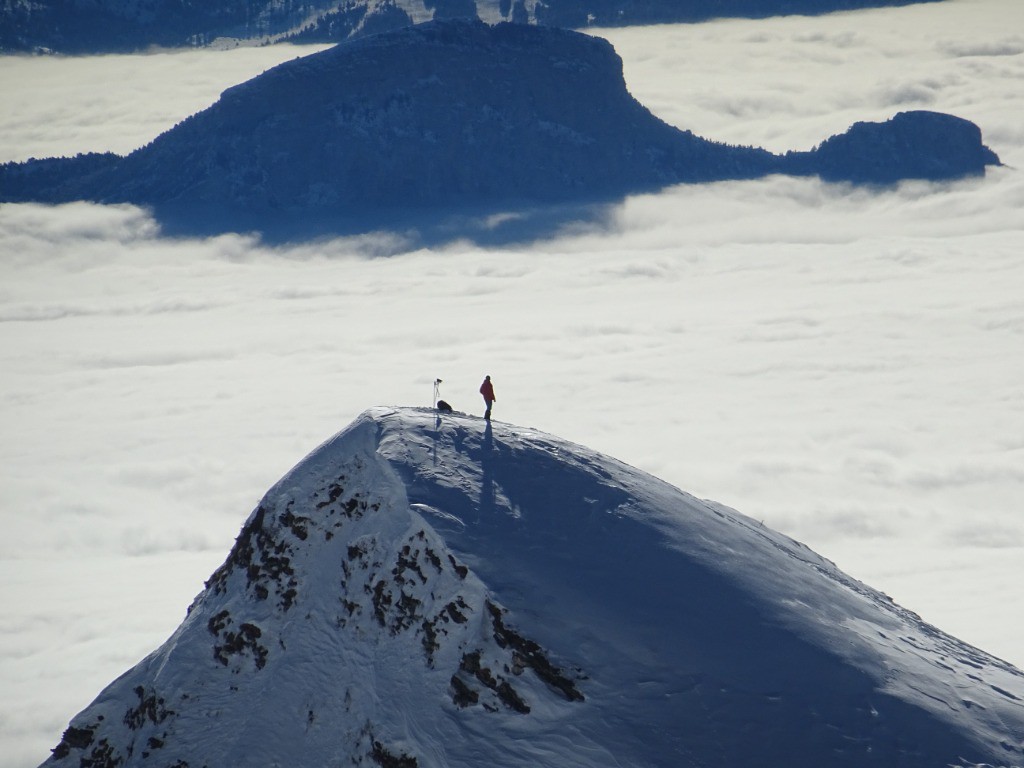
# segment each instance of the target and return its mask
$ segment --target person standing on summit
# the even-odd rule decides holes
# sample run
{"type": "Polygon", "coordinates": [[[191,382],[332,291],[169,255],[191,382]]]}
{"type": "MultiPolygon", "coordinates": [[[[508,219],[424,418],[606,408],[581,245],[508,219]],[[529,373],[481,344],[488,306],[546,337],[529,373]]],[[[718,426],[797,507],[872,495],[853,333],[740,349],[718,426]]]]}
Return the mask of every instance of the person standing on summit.
{"type": "Polygon", "coordinates": [[[492,405],[496,399],[491,381],[491,377],[487,374],[479,390],[483,397],[486,409],[484,415],[485,420],[490,420],[492,405]]]}

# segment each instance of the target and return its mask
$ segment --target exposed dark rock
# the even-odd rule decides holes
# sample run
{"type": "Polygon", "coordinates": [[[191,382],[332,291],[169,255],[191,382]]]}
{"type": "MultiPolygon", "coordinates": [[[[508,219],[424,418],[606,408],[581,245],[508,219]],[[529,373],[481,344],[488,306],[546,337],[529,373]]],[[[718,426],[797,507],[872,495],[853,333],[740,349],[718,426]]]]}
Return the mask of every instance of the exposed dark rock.
{"type": "Polygon", "coordinates": [[[422,602],[408,594],[403,589],[400,593],[399,601],[396,601],[394,615],[390,627],[392,633],[396,634],[409,628],[417,621],[421,618],[418,613],[418,609],[422,602]]]}
{"type": "Polygon", "coordinates": [[[469,620],[459,609],[466,610],[469,608],[460,596],[456,601],[450,602],[446,607],[446,613],[455,622],[461,624],[469,620]]]}
{"type": "Polygon", "coordinates": [[[309,518],[294,515],[289,509],[279,517],[281,524],[289,528],[295,536],[301,540],[305,541],[308,536],[308,530],[309,518]]]}
{"type": "Polygon", "coordinates": [[[453,703],[460,708],[464,708],[479,703],[479,694],[456,675],[451,677],[452,699],[453,703]]]}
{"type": "Polygon", "coordinates": [[[497,681],[488,668],[482,666],[481,661],[481,655],[480,651],[474,651],[464,654],[460,663],[460,670],[471,674],[487,687],[493,690],[497,685],[497,681]]]}
{"type": "Polygon", "coordinates": [[[371,756],[374,762],[383,768],[417,768],[418,762],[416,758],[403,753],[396,755],[391,752],[378,741],[374,741],[371,756]]]}
{"type": "Polygon", "coordinates": [[[322,509],[331,505],[344,493],[344,487],[333,483],[328,490],[328,499],[316,503],[316,509],[322,509]]]}
{"type": "Polygon", "coordinates": [[[70,726],[65,730],[59,743],[52,751],[53,755],[56,759],[62,759],[66,757],[70,754],[71,749],[85,749],[91,744],[94,738],[95,731],[98,726],[98,724],[87,727],[78,727],[70,726]]]}
{"type": "Polygon", "coordinates": [[[173,711],[167,709],[163,698],[157,696],[156,692],[146,690],[141,686],[137,686],[134,690],[139,699],[138,704],[128,709],[124,716],[123,721],[131,730],[138,730],[147,722],[154,724],[163,723],[169,716],[174,715],[173,711]]]}
{"type": "Polygon", "coordinates": [[[465,579],[468,574],[468,568],[464,565],[458,563],[452,555],[449,555],[449,560],[452,566],[456,572],[460,579],[465,579]]]}
{"type": "Polygon", "coordinates": [[[266,664],[269,653],[268,649],[259,642],[263,630],[254,624],[246,622],[239,625],[238,632],[230,629],[233,622],[228,611],[223,610],[211,619],[207,626],[216,639],[213,649],[213,657],[224,666],[228,666],[232,656],[242,656],[247,652],[252,658],[257,670],[262,669],[266,664]]]}
{"type": "Polygon", "coordinates": [[[374,616],[381,627],[387,626],[387,614],[393,602],[393,598],[386,581],[382,580],[375,583],[372,589],[374,612],[374,616]]]}
{"type": "MultiPolygon", "coordinates": [[[[279,596],[279,606],[284,610],[291,608],[297,596],[297,583],[290,559],[291,547],[286,542],[277,540],[267,523],[267,510],[261,505],[243,528],[225,562],[218,568],[205,585],[219,595],[226,591],[228,578],[235,572],[245,572],[246,585],[258,600],[267,600],[272,592],[279,596]]],[[[290,529],[301,539],[306,538],[299,533],[306,531],[305,522],[286,513],[283,517],[283,524],[295,526],[290,529]]]]}
{"type": "Polygon", "coordinates": [[[500,680],[495,690],[499,698],[505,706],[520,714],[528,714],[531,710],[529,706],[519,695],[507,680],[500,680]]]}
{"type": "Polygon", "coordinates": [[[463,655],[460,665],[460,671],[470,674],[487,688],[494,692],[505,707],[521,714],[528,714],[531,710],[529,706],[507,680],[494,674],[488,667],[483,666],[480,651],[474,651],[463,655]]]}
{"type": "Polygon", "coordinates": [[[502,610],[489,601],[486,606],[492,618],[495,639],[501,648],[513,649],[515,661],[523,667],[530,668],[550,687],[559,693],[568,701],[583,701],[584,697],[572,680],[548,660],[541,647],[534,641],[527,639],[504,624],[502,610]]]}
{"type": "Polygon", "coordinates": [[[420,551],[418,549],[414,551],[410,545],[406,544],[401,551],[398,557],[396,565],[392,571],[392,574],[398,583],[405,583],[406,579],[405,575],[407,571],[411,571],[417,575],[421,583],[426,584],[428,580],[419,563],[418,558],[420,551]]]}
{"type": "Polygon", "coordinates": [[[469,620],[464,612],[469,612],[470,609],[461,595],[455,600],[451,601],[435,616],[431,619],[424,619],[421,626],[421,630],[423,634],[421,641],[427,656],[428,665],[433,665],[433,653],[440,648],[439,637],[448,633],[444,626],[450,622],[457,624],[464,624],[469,620]]]}
{"type": "Polygon", "coordinates": [[[79,768],[117,768],[124,764],[125,759],[112,744],[105,739],[101,739],[93,748],[91,752],[87,755],[83,754],[79,761],[79,768]]]}
{"type": "Polygon", "coordinates": [[[440,557],[431,549],[428,547],[424,550],[424,554],[427,559],[434,567],[438,573],[441,573],[443,569],[440,557]]]}

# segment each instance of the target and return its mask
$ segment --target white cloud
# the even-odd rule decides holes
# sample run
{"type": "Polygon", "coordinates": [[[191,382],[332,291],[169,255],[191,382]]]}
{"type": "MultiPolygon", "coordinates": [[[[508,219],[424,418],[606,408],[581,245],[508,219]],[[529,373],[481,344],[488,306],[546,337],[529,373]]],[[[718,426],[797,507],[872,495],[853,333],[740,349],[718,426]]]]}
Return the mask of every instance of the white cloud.
{"type": "Polygon", "coordinates": [[[961,525],[950,531],[947,535],[950,542],[958,547],[974,547],[986,549],[1024,549],[1024,525],[1004,525],[996,524],[982,527],[961,525]]]}
{"type": "MultiPolygon", "coordinates": [[[[638,99],[666,121],[709,138],[765,147],[774,151],[809,149],[857,120],[884,120],[900,109],[912,107],[951,112],[979,123],[988,138],[1003,124],[1021,124],[1011,116],[1014,100],[1006,95],[1024,72],[1024,62],[1019,52],[1024,42],[1019,34],[1007,34],[1006,21],[1020,13],[1015,0],[968,0],[927,7],[920,5],[809,17],[782,17],[755,23],[739,21],[665,28],[653,48],[648,27],[601,30],[624,58],[626,81],[638,99]],[[906,100],[912,93],[929,98],[926,102],[906,100]]],[[[995,151],[1005,154],[1007,147],[994,145],[995,151]]]]}
{"type": "Polygon", "coordinates": [[[939,49],[953,57],[976,57],[1015,56],[1024,54],[1024,38],[1020,35],[1014,35],[986,42],[973,42],[964,44],[948,41],[944,41],[939,44],[939,49]]]}

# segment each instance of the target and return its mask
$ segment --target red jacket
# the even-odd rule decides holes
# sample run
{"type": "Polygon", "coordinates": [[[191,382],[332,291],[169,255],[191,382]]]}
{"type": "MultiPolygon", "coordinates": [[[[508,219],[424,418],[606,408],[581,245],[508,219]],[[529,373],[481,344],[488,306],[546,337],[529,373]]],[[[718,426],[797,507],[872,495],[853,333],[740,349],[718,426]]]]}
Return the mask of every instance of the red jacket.
{"type": "Polygon", "coordinates": [[[492,383],[489,379],[485,379],[482,384],[479,390],[483,397],[486,401],[496,401],[492,383]]]}

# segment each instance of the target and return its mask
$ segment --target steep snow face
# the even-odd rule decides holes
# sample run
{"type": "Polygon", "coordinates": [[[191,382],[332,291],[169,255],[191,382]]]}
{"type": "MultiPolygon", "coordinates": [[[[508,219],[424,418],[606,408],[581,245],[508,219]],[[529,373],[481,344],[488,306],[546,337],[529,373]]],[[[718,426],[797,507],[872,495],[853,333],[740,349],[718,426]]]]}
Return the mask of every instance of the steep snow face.
{"type": "Polygon", "coordinates": [[[927,766],[978,763],[1021,766],[1024,735],[1024,674],[941,633],[799,544],[719,505],[702,501],[605,456],[530,429],[420,409],[373,409],[309,455],[265,495],[174,635],[75,717],[46,765],[123,765],[640,766],[742,765],[747,766],[927,766]]]}

